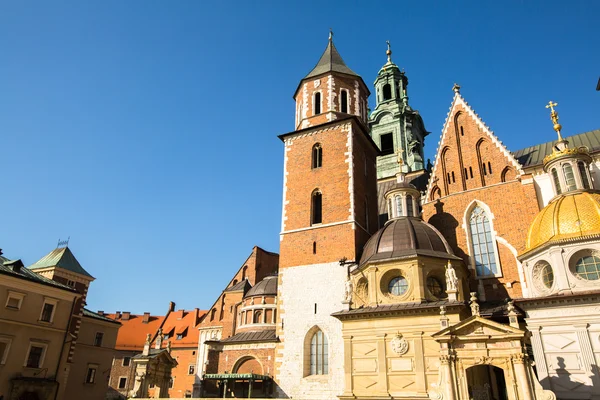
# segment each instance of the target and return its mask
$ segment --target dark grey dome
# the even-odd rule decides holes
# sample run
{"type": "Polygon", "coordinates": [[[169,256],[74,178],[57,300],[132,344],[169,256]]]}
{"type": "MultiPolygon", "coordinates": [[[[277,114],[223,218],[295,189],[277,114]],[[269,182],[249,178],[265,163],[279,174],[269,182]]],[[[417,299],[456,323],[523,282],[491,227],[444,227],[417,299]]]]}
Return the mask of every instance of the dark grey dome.
{"type": "Polygon", "coordinates": [[[362,265],[368,262],[409,257],[419,255],[443,258],[459,259],[454,254],[444,237],[431,225],[416,217],[400,217],[387,222],[386,225],[377,232],[369,239],[364,247],[360,263],[362,265]]]}
{"type": "Polygon", "coordinates": [[[249,290],[244,297],[260,296],[271,295],[277,295],[277,275],[272,275],[266,277],[249,290]]]}

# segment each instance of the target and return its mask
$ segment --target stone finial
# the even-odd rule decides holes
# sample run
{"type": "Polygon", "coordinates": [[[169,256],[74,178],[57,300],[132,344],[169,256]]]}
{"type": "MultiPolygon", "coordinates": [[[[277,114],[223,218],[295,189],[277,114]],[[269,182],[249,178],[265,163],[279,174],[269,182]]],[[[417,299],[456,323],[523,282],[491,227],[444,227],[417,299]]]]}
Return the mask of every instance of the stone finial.
{"type": "Polygon", "coordinates": [[[470,292],[470,305],[471,311],[473,316],[480,316],[480,307],[477,301],[477,292],[470,292]]]}
{"type": "Polygon", "coordinates": [[[446,315],[446,307],[444,306],[440,306],[440,327],[443,329],[448,327],[449,325],[449,319],[446,315]]]}
{"type": "Polygon", "coordinates": [[[514,301],[510,300],[507,304],[507,309],[509,320],[510,327],[519,328],[518,317],[516,310],[514,306],[514,301]]]}
{"type": "Polygon", "coordinates": [[[456,93],[460,93],[460,90],[461,86],[456,83],[455,82],[452,88],[452,90],[456,93]]]}
{"type": "Polygon", "coordinates": [[[163,333],[162,328],[159,328],[156,339],[155,344],[155,349],[160,349],[162,345],[163,337],[163,333]]]}
{"type": "Polygon", "coordinates": [[[166,343],[166,348],[168,353],[171,353],[171,349],[172,347],[171,342],[169,339],[166,343]]]}
{"type": "Polygon", "coordinates": [[[149,332],[146,336],[146,338],[143,351],[143,355],[149,355],[150,346],[151,342],[151,335],[149,332]]]}

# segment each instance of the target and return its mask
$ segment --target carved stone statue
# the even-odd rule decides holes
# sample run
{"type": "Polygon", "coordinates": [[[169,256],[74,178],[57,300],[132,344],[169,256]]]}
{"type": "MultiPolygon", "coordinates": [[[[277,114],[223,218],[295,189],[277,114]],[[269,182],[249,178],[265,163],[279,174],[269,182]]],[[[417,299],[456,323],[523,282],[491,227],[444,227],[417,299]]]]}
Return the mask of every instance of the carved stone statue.
{"type": "Polygon", "coordinates": [[[135,381],[133,389],[130,392],[130,397],[133,398],[137,398],[142,396],[142,384],[144,380],[145,376],[145,373],[137,373],[135,376],[135,381]]]}
{"type": "Polygon", "coordinates": [[[347,280],[345,283],[345,290],[344,301],[349,303],[352,302],[353,290],[353,285],[352,281],[349,276],[347,280]]]}
{"type": "Polygon", "coordinates": [[[445,272],[447,289],[449,291],[456,291],[458,290],[458,286],[459,280],[456,274],[456,272],[452,265],[450,261],[448,261],[445,272]]]}
{"type": "Polygon", "coordinates": [[[477,292],[471,292],[470,295],[471,295],[470,300],[470,305],[473,317],[474,316],[480,316],[480,307],[478,303],[477,302],[477,292]]]}

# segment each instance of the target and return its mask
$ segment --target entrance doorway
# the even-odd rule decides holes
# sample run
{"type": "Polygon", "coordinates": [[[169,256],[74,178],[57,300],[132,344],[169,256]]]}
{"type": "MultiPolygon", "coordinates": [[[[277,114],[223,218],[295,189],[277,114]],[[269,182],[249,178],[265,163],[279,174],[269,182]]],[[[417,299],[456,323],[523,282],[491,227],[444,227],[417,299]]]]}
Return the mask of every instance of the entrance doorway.
{"type": "Polygon", "coordinates": [[[478,365],[466,369],[469,398],[475,400],[508,400],[504,372],[501,368],[489,365],[478,365]]]}

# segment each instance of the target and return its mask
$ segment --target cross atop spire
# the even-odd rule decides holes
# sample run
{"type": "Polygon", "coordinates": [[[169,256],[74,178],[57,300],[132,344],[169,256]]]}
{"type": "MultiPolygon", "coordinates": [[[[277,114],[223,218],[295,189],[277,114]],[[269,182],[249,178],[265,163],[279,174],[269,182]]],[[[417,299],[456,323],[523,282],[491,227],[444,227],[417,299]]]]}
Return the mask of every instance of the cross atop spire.
{"type": "Polygon", "coordinates": [[[387,49],[386,53],[388,61],[388,63],[392,63],[391,56],[392,54],[390,42],[389,40],[386,41],[387,45],[387,49]]]}
{"type": "Polygon", "coordinates": [[[556,102],[549,101],[549,103],[545,106],[546,108],[551,110],[550,117],[554,125],[553,127],[556,132],[557,132],[559,140],[562,141],[561,131],[562,127],[558,122],[559,116],[558,118],[558,114],[555,110],[554,107],[558,105],[556,102]]]}
{"type": "Polygon", "coordinates": [[[333,38],[333,31],[331,27],[329,30],[329,42],[332,42],[333,38]]]}

